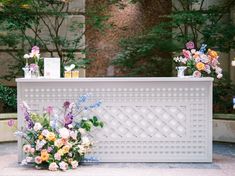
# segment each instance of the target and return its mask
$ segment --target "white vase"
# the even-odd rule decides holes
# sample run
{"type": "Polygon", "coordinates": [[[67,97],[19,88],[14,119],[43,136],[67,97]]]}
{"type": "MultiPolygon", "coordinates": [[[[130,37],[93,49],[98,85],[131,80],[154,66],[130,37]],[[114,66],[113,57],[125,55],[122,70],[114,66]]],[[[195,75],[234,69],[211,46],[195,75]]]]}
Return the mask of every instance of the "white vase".
{"type": "Polygon", "coordinates": [[[185,66],[178,66],[180,67],[176,67],[177,73],[177,77],[184,77],[185,76],[184,73],[187,67],[185,66]]]}

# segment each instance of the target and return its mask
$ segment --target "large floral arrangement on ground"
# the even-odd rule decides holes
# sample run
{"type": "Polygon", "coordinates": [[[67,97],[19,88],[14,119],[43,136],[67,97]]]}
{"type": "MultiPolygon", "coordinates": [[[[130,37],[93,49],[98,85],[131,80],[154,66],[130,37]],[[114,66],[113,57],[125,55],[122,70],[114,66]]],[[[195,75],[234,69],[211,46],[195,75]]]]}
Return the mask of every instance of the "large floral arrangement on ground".
{"type": "Polygon", "coordinates": [[[38,168],[47,168],[52,171],[55,171],[59,169],[64,171],[71,168],[77,168],[78,164],[91,149],[92,143],[88,136],[88,132],[91,130],[92,126],[99,127],[103,127],[103,122],[94,116],[91,118],[86,118],[90,114],[86,112],[91,110],[100,106],[101,102],[99,101],[92,103],[88,106],[87,100],[90,95],[87,94],[80,97],[77,102],[73,103],[65,101],[62,108],[55,108],[50,106],[44,109],[44,113],[41,115],[30,111],[29,107],[24,101],[22,104],[22,110],[25,118],[26,126],[24,130],[16,132],[16,134],[22,137],[26,141],[23,146],[23,150],[27,157],[22,161],[22,164],[33,163],[34,166],[38,168]]]}
{"type": "Polygon", "coordinates": [[[219,66],[219,56],[217,52],[211,49],[206,50],[207,45],[203,44],[202,43],[201,49],[197,51],[193,42],[190,42],[186,43],[186,49],[183,49],[182,54],[181,56],[175,57],[173,59],[177,65],[183,66],[187,67],[189,72],[195,77],[199,77],[203,76],[212,75],[212,76],[216,75],[218,79],[222,78],[222,70],[219,66]]]}

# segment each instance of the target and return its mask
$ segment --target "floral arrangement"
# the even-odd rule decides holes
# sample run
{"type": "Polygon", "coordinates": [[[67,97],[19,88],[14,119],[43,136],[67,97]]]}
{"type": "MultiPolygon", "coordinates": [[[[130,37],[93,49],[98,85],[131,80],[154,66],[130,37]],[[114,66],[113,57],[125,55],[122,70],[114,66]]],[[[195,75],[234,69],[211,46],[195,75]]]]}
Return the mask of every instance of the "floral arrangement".
{"type": "Polygon", "coordinates": [[[182,56],[176,57],[173,58],[176,64],[183,66],[186,66],[191,72],[194,77],[200,77],[212,74],[216,74],[218,79],[222,78],[223,77],[222,70],[218,65],[220,64],[218,60],[219,60],[219,56],[217,52],[213,50],[209,49],[208,50],[206,49],[207,45],[206,44],[202,44],[201,49],[197,51],[193,42],[191,41],[187,43],[186,44],[186,49],[183,49],[182,54],[182,56]]]}
{"type": "Polygon", "coordinates": [[[39,69],[39,62],[41,58],[40,55],[40,50],[38,46],[33,46],[30,53],[24,55],[24,59],[26,59],[26,64],[25,68],[22,69],[27,73],[25,74],[30,74],[30,75],[26,77],[38,77],[40,76],[39,69]],[[29,66],[29,59],[33,59],[34,61],[34,63],[31,63],[29,66]]]}
{"type": "MultiPolygon", "coordinates": [[[[52,171],[60,170],[64,171],[70,169],[74,169],[78,167],[79,163],[90,150],[92,146],[92,142],[90,141],[88,132],[90,131],[93,126],[98,127],[103,127],[103,122],[98,119],[97,117],[87,118],[89,114],[87,112],[99,107],[101,105],[101,101],[98,101],[90,105],[86,105],[90,94],[86,94],[79,97],[79,99],[74,104],[68,101],[64,102],[63,107],[61,108],[55,108],[51,106],[44,109],[44,113],[41,115],[30,111],[29,107],[24,101],[21,106],[24,115],[25,121],[25,129],[21,131],[17,131],[16,134],[24,139],[25,143],[23,146],[23,150],[26,156],[26,157],[22,162],[23,165],[28,163],[32,163],[37,168],[46,168],[52,171]]],[[[11,124],[13,122],[8,122],[11,124]]]]}

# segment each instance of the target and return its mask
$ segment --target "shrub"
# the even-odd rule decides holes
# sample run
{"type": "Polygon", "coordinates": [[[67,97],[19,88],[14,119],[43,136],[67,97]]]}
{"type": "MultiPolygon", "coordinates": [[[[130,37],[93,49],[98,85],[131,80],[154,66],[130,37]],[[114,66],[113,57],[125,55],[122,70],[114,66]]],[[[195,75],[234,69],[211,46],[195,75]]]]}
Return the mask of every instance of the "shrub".
{"type": "Polygon", "coordinates": [[[17,109],[17,92],[16,88],[13,88],[5,86],[1,84],[0,85],[0,102],[4,104],[4,112],[9,112],[7,111],[15,112],[17,109]]]}

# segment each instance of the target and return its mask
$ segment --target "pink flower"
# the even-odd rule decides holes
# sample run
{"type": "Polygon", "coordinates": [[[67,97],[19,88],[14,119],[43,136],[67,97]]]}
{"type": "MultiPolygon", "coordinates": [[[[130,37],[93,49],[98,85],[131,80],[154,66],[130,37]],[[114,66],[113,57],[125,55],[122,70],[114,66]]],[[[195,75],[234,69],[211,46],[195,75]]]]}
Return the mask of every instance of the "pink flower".
{"type": "Polygon", "coordinates": [[[188,59],[192,58],[191,57],[191,52],[187,50],[184,49],[183,52],[184,57],[188,59]]]}
{"type": "Polygon", "coordinates": [[[186,48],[189,49],[194,49],[195,47],[194,42],[190,41],[187,43],[186,44],[186,48]]]}
{"type": "Polygon", "coordinates": [[[48,106],[46,109],[46,113],[47,112],[49,116],[53,113],[53,107],[52,106],[48,106]]]}
{"type": "Polygon", "coordinates": [[[74,169],[78,167],[78,162],[76,161],[72,161],[71,164],[72,168],[74,169]]]}
{"type": "Polygon", "coordinates": [[[31,53],[38,54],[40,53],[40,50],[38,46],[33,46],[31,50],[31,53]]]}
{"type": "Polygon", "coordinates": [[[40,156],[36,156],[38,157],[35,157],[35,163],[37,164],[41,164],[42,162],[42,160],[40,156]]]}
{"type": "Polygon", "coordinates": [[[11,118],[8,122],[8,125],[9,127],[13,127],[15,123],[16,122],[12,119],[11,118]]]}
{"type": "Polygon", "coordinates": [[[58,165],[54,162],[52,162],[49,166],[49,170],[52,171],[57,171],[58,169],[58,165]]]}
{"type": "Polygon", "coordinates": [[[48,154],[49,153],[53,150],[52,147],[48,147],[47,150],[48,154]]]}
{"type": "Polygon", "coordinates": [[[55,160],[56,160],[60,161],[61,159],[61,155],[59,153],[55,153],[54,156],[55,160]]]}
{"type": "Polygon", "coordinates": [[[35,148],[31,148],[30,153],[33,155],[35,151],[35,148]]]}
{"type": "Polygon", "coordinates": [[[68,164],[65,162],[63,161],[59,163],[59,165],[60,169],[64,171],[68,169],[68,164]]]}
{"type": "Polygon", "coordinates": [[[27,144],[23,146],[23,150],[25,153],[29,153],[31,150],[31,146],[28,144],[27,144]]]}
{"type": "Polygon", "coordinates": [[[201,77],[201,72],[199,71],[194,71],[193,76],[199,78],[201,77]]]}

